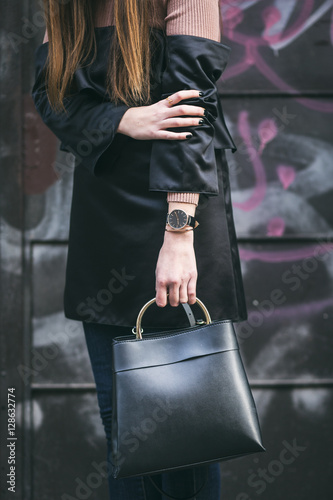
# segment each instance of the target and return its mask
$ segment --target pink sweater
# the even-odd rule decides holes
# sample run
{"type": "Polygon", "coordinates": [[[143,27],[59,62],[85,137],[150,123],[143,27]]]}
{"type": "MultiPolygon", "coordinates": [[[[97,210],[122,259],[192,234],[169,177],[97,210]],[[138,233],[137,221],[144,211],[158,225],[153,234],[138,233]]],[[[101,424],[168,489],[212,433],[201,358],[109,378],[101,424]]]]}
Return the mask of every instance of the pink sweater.
{"type": "MultiPolygon", "coordinates": [[[[155,0],[156,18],[154,23],[152,23],[155,27],[162,28],[166,30],[167,35],[189,35],[203,37],[218,41],[220,40],[219,7],[219,0],[155,0]]],[[[93,3],[96,7],[96,26],[106,26],[114,24],[113,19],[113,0],[98,0],[93,3]]]]}

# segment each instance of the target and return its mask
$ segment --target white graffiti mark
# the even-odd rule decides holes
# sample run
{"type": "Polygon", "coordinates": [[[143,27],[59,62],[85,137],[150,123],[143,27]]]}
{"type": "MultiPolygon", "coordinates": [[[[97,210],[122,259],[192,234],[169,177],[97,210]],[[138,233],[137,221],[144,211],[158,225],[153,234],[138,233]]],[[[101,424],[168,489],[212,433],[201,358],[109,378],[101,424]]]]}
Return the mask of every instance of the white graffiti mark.
{"type": "MultiPolygon", "coordinates": [[[[326,0],[326,2],[321,6],[306,20],[303,25],[288,37],[282,40],[275,43],[269,44],[273,50],[279,50],[284,48],[288,46],[305,32],[312,26],[327,12],[332,8],[333,4],[333,0],[326,0]]],[[[285,0],[276,0],[284,4],[286,4],[285,0]]],[[[284,12],[283,9],[279,9],[281,13],[284,12]]],[[[292,13],[290,11],[290,16],[292,13]]]]}
{"type": "MultiPolygon", "coordinates": [[[[254,169],[250,158],[242,158],[241,175],[232,177],[233,187],[233,201],[235,221],[238,236],[245,234],[253,234],[258,230],[262,231],[264,226],[268,227],[269,221],[278,217],[288,226],[288,231],[299,234],[313,234],[314,226],[317,233],[328,234],[333,233],[328,220],[311,204],[311,199],[322,196],[333,189],[333,166],[332,162],[333,146],[321,140],[301,135],[279,133],[275,139],[267,145],[263,156],[264,164],[273,162],[276,166],[276,177],[269,180],[254,177],[256,183],[264,183],[262,190],[264,194],[259,204],[250,206],[249,201],[252,197],[257,185],[241,189],[238,185],[238,179],[249,169],[254,169]],[[293,176],[287,179],[281,176],[281,168],[293,170],[293,176]],[[288,151],[293,151],[294,162],[290,163],[288,151]],[[291,164],[286,166],[278,168],[279,164],[283,165],[287,162],[291,164]],[[283,192],[280,188],[284,181],[283,187],[283,192]]],[[[250,133],[251,137],[255,137],[257,131],[251,128],[250,133]]]]}
{"type": "Polygon", "coordinates": [[[285,30],[288,23],[297,3],[297,0],[275,0],[274,5],[276,9],[280,14],[280,18],[276,20],[268,30],[268,36],[274,36],[281,33],[285,30]]]}

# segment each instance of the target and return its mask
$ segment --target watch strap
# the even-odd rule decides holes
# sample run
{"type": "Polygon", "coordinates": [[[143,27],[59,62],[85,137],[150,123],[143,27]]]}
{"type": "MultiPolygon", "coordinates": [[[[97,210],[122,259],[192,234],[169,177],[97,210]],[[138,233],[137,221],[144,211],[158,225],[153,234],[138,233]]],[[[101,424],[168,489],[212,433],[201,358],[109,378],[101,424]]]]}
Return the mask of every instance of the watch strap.
{"type": "Polygon", "coordinates": [[[195,218],[196,217],[194,217],[190,215],[188,215],[188,219],[187,224],[188,225],[194,228],[197,227],[198,224],[195,218]]]}

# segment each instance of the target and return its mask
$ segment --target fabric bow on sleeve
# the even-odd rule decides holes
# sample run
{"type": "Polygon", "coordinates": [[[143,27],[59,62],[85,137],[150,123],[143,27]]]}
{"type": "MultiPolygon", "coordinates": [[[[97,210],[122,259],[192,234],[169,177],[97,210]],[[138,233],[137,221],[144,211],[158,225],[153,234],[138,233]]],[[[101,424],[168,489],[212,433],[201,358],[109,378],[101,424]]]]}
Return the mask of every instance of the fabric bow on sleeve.
{"type": "Polygon", "coordinates": [[[153,191],[196,192],[211,195],[218,195],[218,185],[215,149],[230,149],[234,152],[236,148],[225,123],[216,85],[228,61],[230,48],[219,42],[205,38],[187,35],[173,35],[167,37],[166,62],[166,67],[162,76],[162,99],[180,90],[197,89],[203,93],[202,97],[181,101],[180,105],[185,103],[203,107],[207,110],[208,114],[204,118],[204,124],[185,129],[194,135],[188,140],[153,140],[150,170],[150,181],[149,188],[153,191]]]}

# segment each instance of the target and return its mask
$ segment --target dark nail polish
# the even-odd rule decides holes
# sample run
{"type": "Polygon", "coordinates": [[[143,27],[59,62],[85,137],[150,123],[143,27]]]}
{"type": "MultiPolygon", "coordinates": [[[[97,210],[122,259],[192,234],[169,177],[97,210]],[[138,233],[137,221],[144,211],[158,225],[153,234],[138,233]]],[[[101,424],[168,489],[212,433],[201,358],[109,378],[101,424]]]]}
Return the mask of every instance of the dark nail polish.
{"type": "Polygon", "coordinates": [[[189,135],[186,135],[187,140],[188,139],[192,137],[192,134],[187,134],[189,135]]]}
{"type": "Polygon", "coordinates": [[[204,124],[204,120],[202,119],[200,119],[199,122],[200,125],[204,124]]]}
{"type": "Polygon", "coordinates": [[[199,93],[200,98],[201,97],[203,96],[203,92],[201,90],[199,93]]]}
{"type": "Polygon", "coordinates": [[[208,116],[208,112],[205,108],[204,112],[204,116],[208,116]]]}

